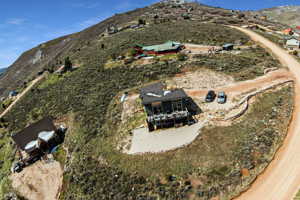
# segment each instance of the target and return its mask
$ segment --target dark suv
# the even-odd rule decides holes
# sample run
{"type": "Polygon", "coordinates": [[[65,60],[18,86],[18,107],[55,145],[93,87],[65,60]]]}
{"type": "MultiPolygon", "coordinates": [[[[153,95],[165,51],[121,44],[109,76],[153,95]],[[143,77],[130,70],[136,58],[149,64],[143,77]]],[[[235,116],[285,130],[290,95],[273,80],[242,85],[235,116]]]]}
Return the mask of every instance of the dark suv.
{"type": "Polygon", "coordinates": [[[205,99],[206,102],[213,102],[216,97],[216,93],[213,91],[212,90],[208,91],[208,92],[205,99]]]}

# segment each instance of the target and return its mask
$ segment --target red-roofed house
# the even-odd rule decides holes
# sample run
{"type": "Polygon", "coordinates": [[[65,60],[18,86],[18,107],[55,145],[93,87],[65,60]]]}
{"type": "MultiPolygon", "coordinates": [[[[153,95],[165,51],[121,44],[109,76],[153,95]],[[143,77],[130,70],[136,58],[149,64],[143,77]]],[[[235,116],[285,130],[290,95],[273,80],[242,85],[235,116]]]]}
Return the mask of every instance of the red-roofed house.
{"type": "Polygon", "coordinates": [[[287,28],[289,29],[286,29],[282,31],[284,33],[282,34],[289,35],[293,35],[293,29],[291,28],[287,28]]]}

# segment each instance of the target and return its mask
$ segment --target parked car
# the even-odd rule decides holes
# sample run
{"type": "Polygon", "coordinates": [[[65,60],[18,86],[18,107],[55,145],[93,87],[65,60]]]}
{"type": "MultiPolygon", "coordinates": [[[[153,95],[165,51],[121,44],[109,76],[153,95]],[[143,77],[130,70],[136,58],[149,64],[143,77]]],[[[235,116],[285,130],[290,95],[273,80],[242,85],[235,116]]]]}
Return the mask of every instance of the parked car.
{"type": "Polygon", "coordinates": [[[212,90],[208,91],[208,92],[205,99],[206,102],[213,102],[214,101],[216,97],[216,93],[213,91],[212,90]]]}
{"type": "Polygon", "coordinates": [[[226,96],[225,92],[220,92],[218,94],[217,101],[219,104],[223,104],[226,103],[227,98],[227,94],[226,96]]]}

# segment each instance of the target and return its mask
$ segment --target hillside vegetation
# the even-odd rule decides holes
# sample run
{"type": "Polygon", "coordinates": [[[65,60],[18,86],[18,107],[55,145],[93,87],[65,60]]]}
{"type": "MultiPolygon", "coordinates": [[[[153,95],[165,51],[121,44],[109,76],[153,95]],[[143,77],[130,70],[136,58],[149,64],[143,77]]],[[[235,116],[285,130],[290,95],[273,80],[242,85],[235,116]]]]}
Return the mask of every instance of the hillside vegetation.
{"type": "MultiPolygon", "coordinates": [[[[215,8],[195,3],[189,3],[181,7],[158,3],[148,7],[139,9],[122,14],[117,14],[110,18],[102,22],[80,32],[58,38],[40,45],[22,54],[18,60],[12,65],[9,68],[4,75],[0,77],[0,96],[6,96],[10,90],[22,89],[25,83],[36,77],[38,72],[48,69],[51,70],[59,68],[63,63],[64,58],[75,54],[88,46],[92,46],[95,44],[92,41],[99,39],[109,25],[115,25],[119,27],[127,25],[141,18],[146,20],[147,24],[162,23],[162,24],[171,22],[178,28],[169,35],[176,34],[180,29],[180,25],[176,25],[178,21],[182,21],[183,19],[182,15],[186,13],[189,17],[189,20],[194,20],[200,22],[213,23],[217,26],[221,27],[221,24],[236,24],[255,23],[267,26],[280,27],[280,24],[253,18],[253,16],[237,11],[233,11],[220,8],[215,8]]],[[[202,32],[210,31],[211,35],[211,40],[214,40],[214,28],[210,30],[203,29],[202,32]]],[[[80,61],[74,64],[81,65],[80,61]]],[[[228,33],[225,37],[231,37],[228,33]]],[[[92,52],[84,51],[87,53],[94,53],[92,52]]],[[[202,38],[203,42],[206,38],[202,38]]],[[[191,25],[188,29],[192,28],[191,25]]],[[[183,37],[181,38],[188,39],[183,37]]]]}
{"type": "MultiPolygon", "coordinates": [[[[226,130],[226,134],[217,132],[210,128],[204,131],[209,136],[214,132],[217,139],[222,135],[224,141],[229,139],[233,142],[235,137],[242,138],[241,143],[231,146],[226,162],[219,164],[203,166],[195,161],[190,162],[202,154],[200,150],[196,150],[194,146],[158,156],[126,156],[117,151],[115,147],[109,143],[110,139],[116,132],[112,131],[119,122],[121,112],[113,104],[114,97],[124,91],[139,87],[143,84],[155,80],[162,80],[180,73],[183,68],[185,61],[167,62],[162,62],[134,67],[123,65],[108,69],[103,66],[112,55],[119,55],[126,51],[134,44],[154,44],[171,40],[183,42],[191,41],[195,43],[211,45],[220,45],[224,43],[234,43],[238,41],[245,43],[249,43],[249,38],[243,34],[225,26],[208,23],[204,24],[196,21],[181,21],[174,23],[155,24],[140,30],[133,30],[129,32],[123,32],[107,37],[101,36],[94,40],[89,41],[80,51],[73,52],[70,56],[71,60],[81,64],[80,68],[73,72],[60,76],[50,74],[46,81],[29,92],[12,110],[5,119],[9,122],[9,132],[16,132],[31,123],[45,116],[51,115],[58,119],[65,118],[69,119],[71,128],[66,138],[65,147],[68,151],[68,159],[64,160],[61,156],[57,155],[65,164],[64,188],[60,199],[83,199],[87,200],[102,199],[165,199],[185,199],[191,194],[197,194],[199,198],[205,199],[222,194],[223,198],[239,190],[237,186],[240,177],[239,168],[233,168],[234,159],[243,158],[248,150],[244,152],[240,149],[253,133],[260,134],[265,129],[259,129],[261,120],[269,120],[269,117],[275,117],[272,109],[277,108],[288,110],[290,103],[290,98],[282,98],[288,95],[292,95],[291,88],[268,94],[260,99],[256,109],[263,111],[261,115],[257,115],[251,123],[240,122],[229,130],[215,128],[215,130],[226,130]],[[205,186],[199,188],[191,185],[190,175],[204,178],[205,186]],[[191,150],[195,152],[185,159],[181,156],[191,150]],[[236,130],[243,130],[240,136],[236,130]],[[235,179],[225,179],[229,175],[235,179]],[[230,152],[237,152],[233,156],[230,152]],[[215,180],[219,180],[217,186],[215,180]],[[228,137],[227,132],[232,134],[228,137]],[[254,124],[258,124],[255,129],[254,124]],[[178,152],[178,157],[174,155],[178,152]]],[[[241,81],[261,75],[264,67],[278,66],[277,62],[261,48],[253,48],[240,55],[221,55],[210,58],[200,57],[198,63],[187,64],[185,67],[192,69],[199,67],[205,67],[224,72],[241,81]],[[230,64],[230,59],[234,59],[239,65],[230,64]],[[272,63],[267,65],[259,64],[265,61],[272,63]],[[248,73],[252,76],[245,76],[249,70],[256,73],[248,73]],[[228,66],[224,61],[229,61],[228,66]]],[[[280,143],[270,140],[261,140],[262,143],[267,142],[269,146],[262,144],[262,148],[268,148],[268,153],[280,143]]],[[[282,136],[281,131],[274,133],[272,129],[268,134],[280,141],[282,136]]],[[[252,168],[246,160],[240,159],[241,167],[252,168]]],[[[3,173],[7,175],[9,173],[7,168],[2,168],[3,173]]],[[[268,160],[263,159],[260,166],[265,165],[268,160]]],[[[210,137],[208,142],[219,141],[210,137]]],[[[221,157],[210,155],[217,161],[221,157]]],[[[219,153],[228,151],[219,149],[219,153]]],[[[211,142],[212,147],[217,145],[211,142]]],[[[257,114],[251,113],[249,117],[257,114]]],[[[251,143],[250,148],[254,148],[251,143]]]]}
{"type": "Polygon", "coordinates": [[[262,48],[253,46],[249,38],[242,33],[223,25],[247,22],[247,16],[240,16],[241,13],[195,4],[187,4],[194,7],[192,15],[197,20],[171,19],[172,12],[179,8],[168,7],[170,12],[168,16],[164,16],[166,7],[160,3],[155,5],[123,14],[116,15],[86,30],[45,43],[23,54],[20,58],[0,79],[1,87],[4,95],[10,89],[23,86],[23,80],[31,80],[41,69],[56,69],[62,64],[65,57],[69,57],[73,63],[79,67],[75,70],[62,75],[48,73],[43,81],[28,92],[12,109],[3,120],[7,129],[0,129],[0,156],[4,161],[0,162],[0,200],[11,190],[8,177],[11,164],[14,160],[14,146],[9,136],[30,124],[49,115],[68,124],[69,128],[64,145],[54,157],[64,166],[64,185],[62,189],[60,199],[65,200],[126,199],[130,200],[175,199],[187,199],[194,196],[200,199],[209,199],[215,196],[225,200],[246,188],[256,176],[268,163],[283,139],[292,111],[293,87],[289,85],[259,96],[247,115],[228,127],[206,127],[202,136],[188,147],[156,155],[125,155],[117,150],[112,141],[117,134],[121,118],[121,108],[116,102],[116,97],[126,91],[137,90],[147,83],[158,80],[164,80],[183,72],[197,70],[204,68],[224,73],[236,80],[248,80],[263,75],[265,68],[281,67],[279,63],[262,48]],[[126,53],[136,44],[149,45],[162,43],[169,40],[206,45],[221,45],[225,43],[244,44],[250,48],[233,53],[214,55],[199,55],[193,60],[159,60],[155,63],[135,66],[121,63],[111,68],[104,66],[108,61],[126,53]],[[129,29],[109,36],[103,34],[108,25],[113,24],[122,25],[142,17],[150,24],[138,30],[129,29]],[[241,170],[248,170],[250,176],[244,176],[241,170]],[[159,20],[152,21],[155,13],[159,15],[159,20]]]}
{"type": "Polygon", "coordinates": [[[261,10],[257,12],[259,15],[264,15],[268,16],[269,20],[273,20],[272,21],[281,23],[289,26],[295,28],[296,26],[300,26],[300,6],[279,6],[281,7],[277,7],[261,10]]]}

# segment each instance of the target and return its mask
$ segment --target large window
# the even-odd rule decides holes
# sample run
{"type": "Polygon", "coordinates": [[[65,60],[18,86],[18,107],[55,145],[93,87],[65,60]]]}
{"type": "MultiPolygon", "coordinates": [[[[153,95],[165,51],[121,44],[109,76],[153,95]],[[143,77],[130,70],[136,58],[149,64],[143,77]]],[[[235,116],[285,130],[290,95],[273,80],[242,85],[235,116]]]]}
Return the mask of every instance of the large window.
{"type": "Polygon", "coordinates": [[[183,111],[183,104],[181,100],[176,101],[172,102],[173,111],[183,111]]]}
{"type": "Polygon", "coordinates": [[[156,103],[152,103],[153,114],[156,115],[162,113],[163,111],[162,107],[162,103],[160,102],[154,102],[156,103]]]}

